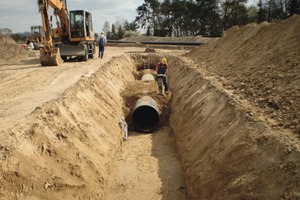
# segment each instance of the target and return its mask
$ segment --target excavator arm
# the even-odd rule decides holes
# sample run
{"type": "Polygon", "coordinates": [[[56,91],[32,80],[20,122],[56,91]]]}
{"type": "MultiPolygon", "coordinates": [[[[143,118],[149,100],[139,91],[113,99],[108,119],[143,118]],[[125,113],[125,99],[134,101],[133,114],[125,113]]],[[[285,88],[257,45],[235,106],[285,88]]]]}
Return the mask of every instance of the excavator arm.
{"type": "Polygon", "coordinates": [[[51,22],[49,13],[49,9],[51,6],[54,10],[54,15],[56,18],[57,27],[56,31],[59,33],[54,34],[59,36],[61,41],[67,39],[69,30],[68,21],[68,12],[63,1],[64,0],[37,0],[42,19],[42,24],[43,30],[45,33],[45,40],[43,44],[44,47],[40,49],[40,58],[42,66],[57,66],[62,63],[62,58],[61,60],[59,48],[54,46],[53,43],[53,34],[54,36],[53,30],[51,26],[51,22]]]}

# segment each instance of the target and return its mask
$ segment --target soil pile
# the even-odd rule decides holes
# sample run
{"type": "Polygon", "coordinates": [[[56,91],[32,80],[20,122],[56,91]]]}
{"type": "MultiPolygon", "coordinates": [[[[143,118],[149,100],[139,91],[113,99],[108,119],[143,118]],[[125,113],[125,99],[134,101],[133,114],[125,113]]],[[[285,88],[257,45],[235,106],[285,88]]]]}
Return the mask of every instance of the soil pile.
{"type": "Polygon", "coordinates": [[[0,53],[1,51],[0,58],[0,64],[6,64],[22,60],[28,56],[32,56],[34,55],[33,52],[32,52],[21,47],[21,45],[16,43],[11,37],[3,35],[0,35],[0,53]]]}
{"type": "Polygon", "coordinates": [[[205,71],[207,75],[211,76],[221,82],[225,89],[231,90],[238,98],[248,100],[255,107],[257,112],[266,116],[268,122],[274,126],[278,126],[292,130],[300,135],[300,56],[300,40],[299,36],[300,28],[300,15],[295,15],[286,20],[271,23],[251,24],[240,27],[233,27],[226,32],[224,37],[212,43],[196,48],[186,55],[198,63],[198,67],[205,71]]]}

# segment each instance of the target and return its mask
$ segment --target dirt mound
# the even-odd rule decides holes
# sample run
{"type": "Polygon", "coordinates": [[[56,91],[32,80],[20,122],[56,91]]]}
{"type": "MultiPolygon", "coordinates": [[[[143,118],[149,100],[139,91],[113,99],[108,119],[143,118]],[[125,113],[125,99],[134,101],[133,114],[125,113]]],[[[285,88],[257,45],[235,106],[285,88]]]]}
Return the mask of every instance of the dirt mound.
{"type": "MultiPolygon", "coordinates": [[[[123,115],[122,108],[123,103],[120,93],[126,81],[134,79],[132,72],[134,65],[127,55],[112,61],[93,74],[83,76],[78,82],[68,89],[58,98],[37,107],[33,113],[28,116],[24,122],[5,132],[1,131],[0,138],[1,142],[0,147],[0,199],[102,199],[111,172],[112,160],[116,151],[120,147],[123,134],[118,123],[118,118],[123,115]]],[[[55,68],[49,68],[52,72],[55,68]]]]}
{"type": "Polygon", "coordinates": [[[252,108],[244,107],[244,101],[237,100],[235,95],[226,92],[219,82],[203,75],[201,71],[190,63],[183,63],[177,58],[171,58],[169,66],[177,66],[172,69],[169,80],[172,87],[171,110],[170,123],[176,143],[176,147],[182,166],[189,200],[210,199],[231,199],[254,199],[258,200],[267,199],[299,199],[299,186],[300,152],[299,139],[290,131],[272,127],[255,114],[250,115],[252,108]]]}
{"type": "Polygon", "coordinates": [[[21,45],[16,43],[11,37],[3,35],[0,35],[0,52],[1,50],[0,59],[0,64],[10,64],[23,59],[27,57],[28,56],[33,56],[33,52],[29,52],[29,51],[21,47],[21,45]]]}
{"type": "Polygon", "coordinates": [[[290,129],[299,134],[300,132],[300,103],[299,99],[300,91],[300,41],[299,37],[300,27],[300,15],[294,15],[291,18],[273,23],[251,24],[240,27],[233,27],[226,32],[224,37],[210,44],[196,48],[186,55],[199,64],[198,67],[206,71],[206,75],[212,76],[222,82],[223,86],[241,99],[245,99],[257,108],[259,113],[267,116],[267,121],[273,125],[290,129]]]}

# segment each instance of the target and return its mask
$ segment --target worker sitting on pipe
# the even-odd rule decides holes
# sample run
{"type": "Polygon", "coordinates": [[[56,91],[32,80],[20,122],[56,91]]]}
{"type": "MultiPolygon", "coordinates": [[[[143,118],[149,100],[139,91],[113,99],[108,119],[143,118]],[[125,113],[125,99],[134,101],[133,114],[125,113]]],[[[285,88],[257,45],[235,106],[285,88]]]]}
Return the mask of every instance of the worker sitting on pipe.
{"type": "Polygon", "coordinates": [[[156,64],[156,69],[157,75],[161,75],[160,74],[164,75],[163,79],[164,89],[166,94],[168,94],[168,82],[167,77],[166,75],[168,71],[168,67],[167,60],[166,58],[162,58],[161,61],[156,64]]]}

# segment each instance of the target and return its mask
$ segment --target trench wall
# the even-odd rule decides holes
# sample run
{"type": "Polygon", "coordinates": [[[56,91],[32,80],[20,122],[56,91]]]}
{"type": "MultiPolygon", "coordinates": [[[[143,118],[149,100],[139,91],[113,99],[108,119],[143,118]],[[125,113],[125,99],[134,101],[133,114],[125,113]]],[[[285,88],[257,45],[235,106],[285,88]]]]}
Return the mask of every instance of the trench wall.
{"type": "Polygon", "coordinates": [[[299,199],[300,178],[299,174],[300,162],[300,150],[296,143],[297,139],[290,133],[279,130],[273,130],[257,116],[253,116],[237,101],[212,81],[202,76],[200,72],[191,65],[175,57],[169,59],[170,68],[169,83],[172,91],[170,125],[175,136],[177,150],[182,166],[187,186],[188,195],[190,200],[209,199],[299,199]]]}
{"type": "MultiPolygon", "coordinates": [[[[118,123],[119,117],[127,115],[123,110],[124,103],[120,94],[128,82],[135,79],[133,73],[137,64],[127,54],[113,59],[97,72],[86,75],[57,99],[52,100],[37,108],[24,122],[9,130],[0,133],[9,137],[1,137],[0,156],[0,197],[6,199],[16,197],[26,199],[103,199],[109,190],[114,156],[121,146],[123,133],[118,123]]],[[[171,67],[169,76],[170,86],[172,91],[170,125],[173,130],[177,146],[177,151],[183,168],[189,199],[279,199],[279,197],[298,197],[300,187],[299,178],[300,155],[299,147],[292,142],[297,140],[281,130],[273,130],[262,121],[249,115],[247,110],[234,99],[211,81],[202,76],[196,68],[176,57],[166,56],[171,67]]]]}
{"type": "Polygon", "coordinates": [[[125,115],[123,111],[124,102],[120,94],[127,82],[134,80],[133,71],[135,71],[135,63],[128,55],[115,58],[106,64],[97,72],[84,75],[76,84],[68,89],[58,98],[44,104],[39,107],[22,123],[8,131],[2,132],[2,136],[7,135],[1,142],[0,149],[0,199],[21,198],[26,199],[104,199],[111,180],[113,162],[116,152],[120,149],[124,133],[118,123],[119,118],[125,115]]]}

